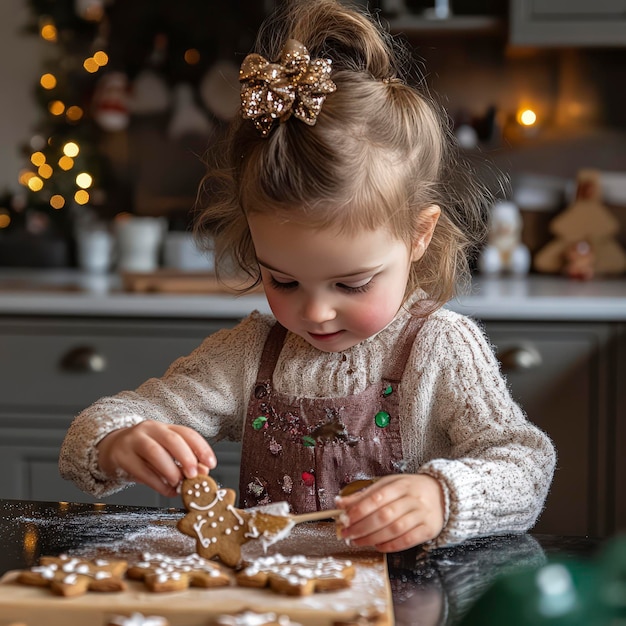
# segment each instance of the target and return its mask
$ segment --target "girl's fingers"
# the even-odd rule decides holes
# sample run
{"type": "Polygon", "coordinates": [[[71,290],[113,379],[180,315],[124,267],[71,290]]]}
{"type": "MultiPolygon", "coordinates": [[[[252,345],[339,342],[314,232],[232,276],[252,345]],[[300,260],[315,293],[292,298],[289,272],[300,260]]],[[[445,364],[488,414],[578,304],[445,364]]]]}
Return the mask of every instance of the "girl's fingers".
{"type": "MultiPolygon", "coordinates": [[[[156,433],[149,437],[143,438],[139,443],[136,449],[136,455],[169,485],[175,489],[183,478],[182,463],[178,460],[180,456],[184,454],[183,446],[178,442],[179,436],[174,433],[164,436],[164,433],[156,433]]],[[[193,456],[190,451],[189,456],[193,456]]]]}
{"type": "Polygon", "coordinates": [[[374,509],[367,515],[355,519],[350,510],[350,524],[342,529],[342,537],[352,540],[358,540],[362,539],[369,545],[373,545],[387,541],[405,533],[413,526],[420,522],[418,514],[412,507],[408,499],[392,500],[383,506],[374,509]]]}
{"type": "Polygon", "coordinates": [[[186,476],[190,477],[187,472],[197,468],[197,473],[202,473],[197,466],[202,463],[206,473],[211,469],[215,468],[217,464],[217,460],[214,452],[209,444],[200,434],[193,430],[188,428],[175,425],[171,427],[173,431],[179,434],[193,453],[194,458],[190,466],[185,465],[182,459],[176,458],[182,464],[186,476]]]}
{"type": "Polygon", "coordinates": [[[109,453],[112,466],[122,468],[136,481],[147,485],[163,495],[168,496],[175,495],[177,487],[186,476],[192,478],[201,473],[206,474],[217,465],[214,452],[203,437],[188,427],[166,424],[149,420],[124,430],[111,444],[109,453]]]}
{"type": "Polygon", "coordinates": [[[199,462],[198,467],[198,474],[203,475],[208,475],[210,470],[207,466],[199,462]]]}
{"type": "Polygon", "coordinates": [[[405,550],[416,545],[422,544],[434,538],[428,532],[425,525],[419,525],[412,528],[411,530],[404,534],[381,543],[374,544],[375,548],[381,552],[397,552],[405,550]]]}
{"type": "Polygon", "coordinates": [[[141,458],[137,458],[134,462],[131,461],[125,469],[127,473],[133,481],[146,485],[166,497],[174,497],[176,494],[176,489],[166,482],[160,474],[144,462],[141,458]]]}
{"type": "Polygon", "coordinates": [[[389,516],[377,515],[372,515],[361,523],[355,524],[354,527],[349,527],[344,535],[357,545],[378,545],[394,541],[410,533],[417,527],[421,525],[421,518],[418,512],[398,502],[394,507],[394,511],[389,516]]]}
{"type": "Polygon", "coordinates": [[[349,496],[341,497],[336,500],[337,507],[347,509],[350,523],[350,528],[354,524],[380,511],[384,511],[387,506],[399,498],[401,494],[394,488],[393,484],[396,480],[387,480],[395,477],[386,477],[366,488],[349,496]]]}
{"type": "Polygon", "coordinates": [[[359,546],[374,546],[378,549],[385,552],[403,549],[434,539],[443,529],[444,502],[441,488],[437,480],[429,476],[419,475],[399,475],[394,477],[386,477],[363,491],[338,500],[338,507],[346,509],[344,517],[348,519],[343,523],[342,536],[359,546]]]}
{"type": "Polygon", "coordinates": [[[169,484],[175,486],[185,477],[193,478],[200,473],[198,466],[200,461],[203,466],[215,466],[215,455],[206,441],[196,432],[184,427],[170,426],[164,429],[160,427],[153,435],[153,440],[160,445],[165,456],[161,455],[159,451],[151,449],[152,457],[145,456],[146,460],[161,471],[169,484]],[[170,457],[167,461],[165,457],[170,457]]]}

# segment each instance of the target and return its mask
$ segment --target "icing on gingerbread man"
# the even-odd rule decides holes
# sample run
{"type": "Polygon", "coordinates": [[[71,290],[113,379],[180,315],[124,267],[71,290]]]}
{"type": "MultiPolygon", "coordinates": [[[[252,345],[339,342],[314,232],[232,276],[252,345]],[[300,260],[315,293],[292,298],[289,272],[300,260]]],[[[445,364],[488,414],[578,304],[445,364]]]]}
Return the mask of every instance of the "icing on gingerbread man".
{"type": "Polygon", "coordinates": [[[195,538],[197,553],[207,559],[216,557],[229,566],[236,566],[241,558],[241,545],[253,539],[261,539],[266,546],[283,538],[293,525],[291,518],[286,516],[264,514],[254,510],[247,511],[234,507],[235,491],[227,488],[219,488],[213,479],[204,474],[192,479],[184,479],[180,491],[187,513],[177,524],[180,531],[195,538]]]}
{"type": "Polygon", "coordinates": [[[198,554],[207,559],[217,557],[228,566],[235,566],[240,560],[242,544],[260,535],[255,525],[249,526],[250,515],[234,506],[235,493],[232,489],[219,488],[213,479],[207,476],[199,476],[192,479],[184,479],[181,488],[181,493],[184,504],[188,512],[177,524],[180,531],[195,538],[198,554]]]}

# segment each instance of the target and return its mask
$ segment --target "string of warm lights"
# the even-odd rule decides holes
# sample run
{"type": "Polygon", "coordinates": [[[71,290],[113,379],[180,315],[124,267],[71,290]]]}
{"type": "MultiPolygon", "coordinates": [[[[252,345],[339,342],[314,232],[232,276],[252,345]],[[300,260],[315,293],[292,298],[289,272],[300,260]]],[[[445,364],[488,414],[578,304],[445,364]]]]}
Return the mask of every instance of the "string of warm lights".
{"type": "MultiPolygon", "coordinates": [[[[55,210],[63,209],[71,198],[77,205],[84,205],[90,202],[89,189],[94,185],[94,176],[87,171],[72,172],[76,167],[76,159],[81,149],[78,140],[65,141],[61,146],[60,154],[55,148],[57,144],[56,137],[52,135],[46,138],[37,135],[31,139],[30,146],[32,150],[29,161],[35,169],[23,169],[19,175],[19,182],[34,193],[45,193],[47,189],[47,181],[51,181],[58,174],[73,173],[73,185],[64,184],[59,186],[64,189],[61,193],[53,191],[53,184],[47,196],[50,207],[55,210]]],[[[65,122],[69,125],[76,125],[84,118],[85,112],[80,104],[65,102],[55,94],[60,80],[54,72],[45,72],[40,77],[39,84],[44,93],[48,94],[47,111],[55,118],[65,117],[65,122]]],[[[88,74],[94,74],[109,63],[109,56],[105,50],[99,49],[82,61],[82,69],[88,74]]],[[[39,35],[45,41],[53,45],[59,42],[58,30],[52,18],[45,16],[40,21],[39,35]]],[[[104,12],[90,13],[91,21],[103,20],[104,12]]]]}
{"type": "Polygon", "coordinates": [[[264,5],[253,0],[223,4],[216,18],[214,4],[205,0],[187,0],[182,4],[164,0],[135,0],[129,3],[113,0],[26,0],[32,11],[24,31],[44,42],[42,69],[34,84],[40,118],[22,149],[25,164],[18,175],[20,190],[0,198],[0,230],[24,230],[29,233],[48,233],[73,238],[78,220],[111,220],[122,211],[134,212],[135,182],[132,172],[141,170],[142,164],[128,159],[141,158],[132,141],[150,131],[165,131],[165,137],[174,142],[191,135],[204,138],[221,131],[238,104],[238,64],[235,55],[252,47],[252,38],[264,13],[264,5]]]}

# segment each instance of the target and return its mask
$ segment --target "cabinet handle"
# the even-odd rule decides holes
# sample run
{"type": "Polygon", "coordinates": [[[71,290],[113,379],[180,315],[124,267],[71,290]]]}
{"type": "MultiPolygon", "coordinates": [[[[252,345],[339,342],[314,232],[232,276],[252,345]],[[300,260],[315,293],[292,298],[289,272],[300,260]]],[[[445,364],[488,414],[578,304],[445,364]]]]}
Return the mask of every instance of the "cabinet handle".
{"type": "Polygon", "coordinates": [[[534,369],[538,367],[542,364],[542,358],[540,353],[533,345],[517,345],[497,353],[497,357],[501,364],[504,371],[526,371],[534,369]]]}
{"type": "Polygon", "coordinates": [[[79,346],[72,349],[63,356],[60,361],[60,365],[61,369],[73,372],[96,373],[103,372],[107,366],[107,362],[104,356],[98,353],[95,348],[88,346],[79,346]]]}

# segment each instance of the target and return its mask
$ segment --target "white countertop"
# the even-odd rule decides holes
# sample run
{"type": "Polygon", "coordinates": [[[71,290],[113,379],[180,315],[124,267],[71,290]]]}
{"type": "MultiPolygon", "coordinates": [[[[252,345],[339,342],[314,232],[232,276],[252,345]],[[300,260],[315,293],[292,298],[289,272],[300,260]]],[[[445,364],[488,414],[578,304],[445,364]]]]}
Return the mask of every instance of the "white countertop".
{"type": "MultiPolygon", "coordinates": [[[[269,308],[263,295],[196,295],[128,293],[121,291],[121,282],[117,275],[88,275],[75,270],[22,270],[0,269],[0,315],[199,318],[241,318],[253,310],[269,313],[269,308]]],[[[475,276],[470,294],[464,295],[448,304],[449,308],[473,317],[488,320],[626,321],[626,277],[580,282],[558,277],[533,275],[526,277],[503,276],[491,278],[475,276]]]]}
{"type": "Polygon", "coordinates": [[[270,313],[265,297],[261,294],[236,296],[227,294],[197,294],[135,293],[122,291],[122,282],[118,274],[90,274],[75,270],[19,270],[0,270],[0,315],[70,315],[110,317],[220,318],[225,319],[240,318],[255,310],[270,313]]]}
{"type": "Polygon", "coordinates": [[[461,296],[447,306],[452,309],[473,317],[485,320],[606,321],[626,321],[626,277],[599,279],[583,282],[556,276],[531,275],[524,277],[503,276],[499,277],[475,277],[470,294],[461,296]]]}

